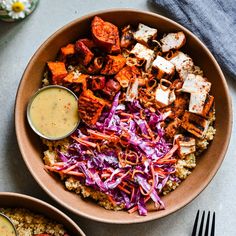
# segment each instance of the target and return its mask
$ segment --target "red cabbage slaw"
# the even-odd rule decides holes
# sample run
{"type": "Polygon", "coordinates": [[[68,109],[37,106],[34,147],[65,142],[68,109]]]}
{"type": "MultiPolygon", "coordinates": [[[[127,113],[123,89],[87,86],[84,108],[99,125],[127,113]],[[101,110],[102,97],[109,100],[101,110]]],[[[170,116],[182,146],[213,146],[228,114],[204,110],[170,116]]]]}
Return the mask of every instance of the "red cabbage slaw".
{"type": "Polygon", "coordinates": [[[69,146],[66,152],[57,150],[58,156],[62,161],[51,167],[45,166],[48,170],[76,177],[81,183],[107,195],[109,200],[115,205],[121,205],[131,213],[137,210],[141,216],[147,215],[147,210],[146,201],[151,200],[154,202],[156,209],[164,209],[164,204],[160,197],[162,190],[166,183],[171,178],[177,178],[172,174],[175,173],[176,154],[177,146],[167,142],[164,137],[164,130],[161,125],[165,118],[161,113],[155,113],[141,106],[138,100],[131,102],[122,102],[119,100],[121,92],[117,92],[111,107],[110,111],[104,111],[96,125],[88,127],[85,123],[81,122],[77,130],[71,136],[73,141],[69,146]]]}

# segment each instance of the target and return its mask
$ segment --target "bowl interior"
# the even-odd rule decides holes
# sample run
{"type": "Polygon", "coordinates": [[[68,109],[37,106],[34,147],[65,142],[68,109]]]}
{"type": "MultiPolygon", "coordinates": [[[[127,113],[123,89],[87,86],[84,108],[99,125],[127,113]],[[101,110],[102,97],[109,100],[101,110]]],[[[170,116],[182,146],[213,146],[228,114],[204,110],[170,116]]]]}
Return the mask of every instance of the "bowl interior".
{"type": "Polygon", "coordinates": [[[231,132],[232,118],[231,104],[225,79],[217,63],[206,47],[192,34],[188,30],[168,19],[155,14],[134,10],[122,9],[94,13],[76,20],[62,28],[50,37],[39,49],[28,64],[19,87],[16,100],[15,113],[15,121],[17,138],[22,155],[27,166],[36,180],[47,193],[62,205],[77,214],[94,220],[111,223],[134,223],[147,221],[159,218],[169,214],[184,206],[196,197],[207,185],[214,176],[224,157],[228,145],[231,132]],[[87,35],[91,20],[94,15],[100,15],[102,18],[115,24],[119,27],[129,24],[136,25],[140,22],[158,29],[158,32],[175,32],[180,30],[184,31],[187,37],[187,43],[183,50],[191,56],[196,64],[202,68],[206,76],[212,84],[212,93],[215,98],[216,108],[216,127],[217,131],[214,140],[207,150],[200,158],[197,166],[189,177],[173,192],[163,198],[166,208],[164,211],[150,211],[146,217],[141,217],[136,214],[130,214],[122,211],[118,212],[108,211],[97,205],[92,201],[84,200],[76,194],[66,191],[59,178],[49,174],[43,169],[42,152],[42,147],[40,139],[30,128],[27,122],[26,115],[27,104],[31,96],[38,90],[41,85],[41,81],[47,61],[54,60],[60,47],[74,41],[80,37],[87,35]]]}
{"type": "Polygon", "coordinates": [[[7,208],[7,207],[12,208],[25,208],[38,214],[42,214],[42,215],[63,225],[66,229],[70,235],[79,235],[83,236],[84,234],[80,228],[69,218],[63,213],[53,207],[52,206],[37,199],[26,195],[13,193],[0,193],[0,207],[7,208]]]}

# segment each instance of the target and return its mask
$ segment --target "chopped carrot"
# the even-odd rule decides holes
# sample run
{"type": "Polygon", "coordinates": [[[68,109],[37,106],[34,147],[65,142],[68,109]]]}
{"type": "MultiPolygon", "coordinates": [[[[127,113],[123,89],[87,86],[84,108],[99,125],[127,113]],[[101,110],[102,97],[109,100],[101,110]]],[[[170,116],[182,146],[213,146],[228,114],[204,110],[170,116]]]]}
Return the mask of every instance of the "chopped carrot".
{"type": "MultiPolygon", "coordinates": [[[[132,208],[128,210],[128,213],[133,213],[138,210],[138,206],[137,205],[132,208]]],[[[150,196],[149,196],[145,198],[144,200],[145,204],[150,198],[150,196]]]]}
{"type": "Polygon", "coordinates": [[[178,149],[178,145],[177,144],[173,146],[172,149],[160,160],[165,160],[171,158],[169,157],[173,157],[172,156],[177,149],[178,149]]]}
{"type": "Polygon", "coordinates": [[[116,201],[109,195],[107,195],[108,198],[111,203],[115,206],[116,205],[116,201]]]}
{"type": "Polygon", "coordinates": [[[124,186],[118,185],[117,187],[124,192],[128,194],[131,194],[131,192],[123,187],[124,186]]]}
{"type": "Polygon", "coordinates": [[[84,177],[86,176],[82,173],[74,171],[70,171],[66,174],[71,175],[72,175],[80,177],[84,177]]]}
{"type": "Polygon", "coordinates": [[[88,141],[86,141],[82,139],[75,136],[71,136],[71,138],[72,138],[79,143],[80,143],[86,146],[90,146],[94,148],[96,147],[96,144],[88,141]]]}
{"type": "Polygon", "coordinates": [[[76,168],[77,166],[77,164],[73,165],[66,169],[62,170],[62,172],[66,174],[67,173],[76,168]]]}

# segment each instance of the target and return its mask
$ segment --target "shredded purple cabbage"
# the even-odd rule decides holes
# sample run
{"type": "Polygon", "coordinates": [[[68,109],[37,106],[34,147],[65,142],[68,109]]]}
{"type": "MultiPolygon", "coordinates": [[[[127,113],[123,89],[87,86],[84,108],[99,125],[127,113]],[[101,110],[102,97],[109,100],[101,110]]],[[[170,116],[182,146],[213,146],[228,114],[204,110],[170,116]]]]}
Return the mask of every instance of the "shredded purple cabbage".
{"type": "MultiPolygon", "coordinates": [[[[148,109],[144,109],[137,100],[123,104],[119,104],[120,91],[115,97],[110,111],[104,111],[99,121],[94,127],[89,127],[82,123],[73,135],[86,141],[98,144],[95,148],[75,140],[68,148],[67,150],[62,152],[58,150],[58,155],[62,162],[66,163],[66,169],[75,164],[77,166],[72,170],[83,174],[84,184],[110,196],[117,205],[123,205],[125,209],[137,209],[140,215],[147,215],[146,201],[150,199],[154,202],[158,209],[164,209],[164,204],[161,200],[159,195],[169,178],[173,178],[171,174],[175,169],[173,162],[160,162],[165,156],[174,147],[164,139],[164,130],[160,127],[163,120],[162,114],[152,112],[148,109]]],[[[172,155],[170,159],[175,158],[172,155]]]]}

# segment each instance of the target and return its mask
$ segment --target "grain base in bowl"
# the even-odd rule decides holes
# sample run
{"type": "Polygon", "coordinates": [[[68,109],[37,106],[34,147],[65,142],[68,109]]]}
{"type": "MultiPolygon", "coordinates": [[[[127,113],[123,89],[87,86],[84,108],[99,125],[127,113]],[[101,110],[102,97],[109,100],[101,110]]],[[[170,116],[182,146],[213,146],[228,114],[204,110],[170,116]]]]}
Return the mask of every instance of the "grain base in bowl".
{"type": "Polygon", "coordinates": [[[0,212],[9,217],[16,229],[18,236],[31,236],[38,235],[42,234],[46,236],[69,236],[66,232],[63,225],[51,220],[40,214],[33,213],[33,212],[27,209],[23,208],[0,208],[0,212]]]}
{"type": "Polygon", "coordinates": [[[160,197],[176,189],[182,181],[186,179],[196,165],[196,159],[207,147],[209,143],[213,138],[216,131],[214,127],[215,113],[214,97],[210,93],[211,84],[199,67],[195,65],[191,57],[181,50],[187,40],[183,31],[158,34],[158,29],[140,23],[136,26],[127,25],[120,29],[110,22],[106,22],[96,15],[91,22],[91,31],[92,37],[79,38],[76,42],[71,42],[60,49],[56,60],[47,62],[47,70],[43,79],[43,85],[54,84],[61,85],[71,89],[78,97],[78,111],[81,121],[76,131],[66,139],[56,141],[42,140],[49,147],[44,153],[45,168],[49,171],[58,173],[64,182],[67,189],[80,194],[85,198],[89,197],[105,208],[111,210],[128,210],[129,214],[137,210],[140,215],[147,215],[146,202],[150,201],[154,202],[156,209],[160,210],[166,208],[160,197]]]}
{"type": "Polygon", "coordinates": [[[21,194],[17,193],[9,192],[0,192],[0,212],[11,220],[17,231],[18,235],[31,236],[37,236],[64,235],[64,236],[85,235],[76,223],[62,212],[51,205],[47,203],[36,198],[21,194]]]}

